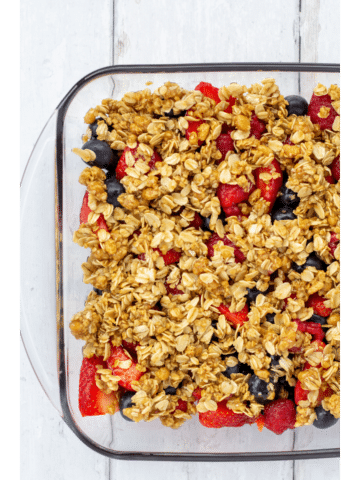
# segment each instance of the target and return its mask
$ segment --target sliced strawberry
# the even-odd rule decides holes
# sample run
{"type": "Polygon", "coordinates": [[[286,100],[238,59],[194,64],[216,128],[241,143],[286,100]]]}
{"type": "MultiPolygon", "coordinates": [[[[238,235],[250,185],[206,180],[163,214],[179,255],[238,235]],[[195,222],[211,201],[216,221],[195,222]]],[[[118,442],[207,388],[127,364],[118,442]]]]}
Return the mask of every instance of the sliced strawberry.
{"type": "Polygon", "coordinates": [[[294,391],[294,400],[296,405],[299,405],[300,400],[301,401],[305,401],[307,400],[307,396],[309,392],[309,390],[306,390],[302,388],[300,380],[297,380],[294,391]]]}
{"type": "MultiPolygon", "coordinates": [[[[188,119],[188,128],[186,129],[186,133],[185,135],[187,140],[190,140],[191,135],[194,131],[198,137],[198,128],[204,123],[205,123],[204,120],[194,121],[189,121],[188,119]]],[[[198,146],[201,146],[204,142],[205,141],[201,140],[198,138],[198,146]]],[[[190,111],[185,115],[191,115],[192,112],[190,111]]]]}
{"type": "Polygon", "coordinates": [[[307,308],[313,308],[315,314],[325,317],[327,317],[331,314],[332,310],[331,308],[325,307],[324,303],[327,299],[323,297],[322,297],[317,293],[313,293],[315,294],[310,295],[306,304],[307,308]]]}
{"type": "Polygon", "coordinates": [[[216,195],[219,199],[220,203],[222,207],[230,207],[234,204],[242,203],[248,199],[250,195],[255,189],[255,185],[249,180],[247,189],[245,190],[238,185],[233,185],[220,183],[217,189],[216,195]]]}
{"type": "Polygon", "coordinates": [[[187,402],[181,399],[178,400],[178,406],[177,404],[176,410],[181,410],[179,411],[187,412],[187,402]]]}
{"type": "Polygon", "coordinates": [[[225,134],[220,134],[218,138],[216,139],[216,143],[217,149],[221,152],[222,156],[222,158],[221,159],[216,161],[217,164],[221,163],[225,158],[227,153],[235,150],[234,147],[234,143],[229,133],[225,134]]]}
{"type": "Polygon", "coordinates": [[[238,263],[242,263],[246,258],[245,256],[238,247],[225,236],[222,238],[214,232],[209,239],[207,243],[208,251],[208,255],[210,258],[214,256],[214,245],[220,241],[221,241],[227,246],[233,247],[234,249],[235,262],[238,263]]]}
{"type": "Polygon", "coordinates": [[[216,104],[220,102],[220,97],[219,99],[218,93],[219,89],[206,82],[200,82],[195,88],[195,90],[197,90],[201,92],[205,96],[209,98],[210,98],[216,102],[216,104]]]}
{"type": "Polygon", "coordinates": [[[260,139],[262,135],[266,130],[266,125],[262,120],[258,119],[258,118],[254,112],[253,111],[251,116],[250,123],[250,137],[254,135],[256,139],[260,139]]]}
{"type": "Polygon", "coordinates": [[[218,307],[219,312],[224,315],[225,315],[226,319],[235,326],[239,325],[242,326],[247,320],[248,322],[248,316],[249,310],[247,305],[246,303],[244,307],[241,311],[237,312],[230,312],[229,308],[222,304],[218,307]]]}
{"type": "Polygon", "coordinates": [[[266,201],[270,202],[270,211],[277,196],[277,194],[282,185],[283,175],[278,161],[275,158],[268,167],[261,167],[255,170],[254,174],[256,182],[256,188],[259,188],[261,191],[261,195],[266,201]],[[280,174],[280,176],[274,179],[274,177],[266,183],[260,177],[261,173],[280,174]]]}
{"type": "Polygon", "coordinates": [[[240,427],[246,424],[251,424],[255,423],[255,419],[247,416],[248,415],[234,413],[233,411],[226,407],[227,400],[223,400],[217,404],[217,410],[215,411],[199,412],[199,420],[202,425],[208,428],[236,427],[240,427]]]}
{"type": "MultiPolygon", "coordinates": [[[[89,193],[87,190],[84,196],[80,213],[80,224],[85,223],[87,223],[89,215],[92,211],[88,205],[89,193]]],[[[104,217],[101,213],[96,223],[97,225],[98,226],[93,225],[93,231],[97,231],[101,229],[105,229],[108,233],[109,229],[108,228],[104,217]]]]}
{"type": "Polygon", "coordinates": [[[120,377],[119,384],[128,390],[134,391],[132,383],[139,380],[144,373],[136,369],[137,362],[134,358],[130,358],[126,354],[124,349],[120,345],[119,347],[111,346],[111,354],[107,361],[107,365],[112,371],[113,375],[120,377]],[[131,362],[129,367],[128,365],[121,362],[131,362]],[[121,368],[125,366],[126,368],[121,368]]]}
{"type": "MultiPolygon", "coordinates": [[[[145,158],[138,152],[139,143],[135,148],[131,149],[130,147],[126,147],[123,152],[120,158],[117,166],[115,171],[117,180],[120,180],[127,175],[126,170],[128,166],[126,162],[126,153],[131,152],[134,158],[135,164],[140,158],[145,162],[145,158]]],[[[151,170],[154,170],[156,162],[162,162],[162,158],[155,149],[153,154],[148,165],[151,170]]]]}
{"type": "Polygon", "coordinates": [[[327,175],[329,176],[324,177],[326,181],[330,184],[335,184],[335,181],[333,176],[331,175],[327,175]]]}
{"type": "Polygon", "coordinates": [[[201,216],[196,212],[195,213],[194,218],[192,222],[190,223],[189,227],[193,227],[198,230],[200,229],[203,224],[203,220],[201,216]]]}
{"type": "Polygon", "coordinates": [[[95,377],[97,370],[97,365],[101,365],[102,368],[106,368],[106,365],[102,358],[94,356],[91,358],[83,358],[80,374],[79,387],[79,408],[80,412],[83,417],[90,416],[104,415],[108,413],[116,413],[119,409],[119,404],[115,392],[108,394],[106,394],[97,387],[95,377]]]}
{"type": "Polygon", "coordinates": [[[338,239],[337,235],[333,232],[331,232],[331,234],[330,241],[328,245],[330,250],[331,255],[334,257],[335,251],[338,245],[340,240],[338,239]]]}
{"type": "Polygon", "coordinates": [[[339,181],[340,179],[340,155],[333,160],[333,161],[330,167],[333,176],[335,180],[339,181]]]}
{"type": "Polygon", "coordinates": [[[296,409],[294,404],[291,400],[285,399],[279,399],[271,402],[264,406],[264,424],[266,428],[272,431],[276,434],[279,435],[288,429],[294,429],[296,420],[296,409]]]}
{"type": "Polygon", "coordinates": [[[330,95],[326,95],[318,96],[313,94],[310,101],[308,109],[308,114],[313,124],[318,124],[322,130],[327,129],[332,129],[333,122],[338,115],[332,105],[332,101],[330,95]],[[329,115],[325,118],[321,118],[319,114],[322,107],[329,108],[329,115]]]}
{"type": "Polygon", "coordinates": [[[201,395],[202,389],[199,387],[197,387],[193,392],[192,396],[198,401],[201,399],[201,395]]]}
{"type": "Polygon", "coordinates": [[[241,211],[237,204],[233,204],[232,206],[228,207],[223,207],[223,211],[224,211],[226,217],[237,216],[237,217],[242,216],[241,211]]]}

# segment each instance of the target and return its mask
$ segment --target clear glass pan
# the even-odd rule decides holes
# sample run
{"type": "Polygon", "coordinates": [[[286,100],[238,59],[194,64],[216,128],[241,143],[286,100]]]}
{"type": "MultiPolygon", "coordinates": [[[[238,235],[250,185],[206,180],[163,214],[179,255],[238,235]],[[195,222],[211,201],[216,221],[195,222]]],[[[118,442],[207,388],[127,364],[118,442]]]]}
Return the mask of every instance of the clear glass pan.
{"type": "Polygon", "coordinates": [[[122,66],[105,68],[91,73],[76,84],[61,102],[49,120],[38,140],[27,165],[21,185],[21,268],[21,335],[32,366],[49,399],[67,424],[84,443],[97,452],[118,459],[221,461],[275,460],[334,457],[339,455],[339,422],[328,430],[320,430],[313,427],[303,427],[278,436],[265,429],[260,433],[255,426],[247,425],[241,428],[206,429],[194,418],[176,431],[163,427],[160,421],[136,424],[124,421],[120,415],[82,418],[78,409],[78,392],[79,372],[82,359],[81,343],[70,334],[69,323],[73,314],[81,310],[91,287],[83,283],[80,265],[87,257],[87,252],[72,242],[72,237],[79,224],[79,213],[85,189],[77,182],[84,165],[70,150],[81,145],[81,135],[85,132],[84,115],[89,108],[97,105],[105,98],[120,99],[124,93],[143,89],[148,81],[154,82],[150,88],[155,89],[167,81],[175,82],[191,91],[201,80],[220,87],[235,82],[249,86],[267,77],[274,77],[283,95],[298,94],[309,100],[314,86],[319,82],[327,85],[340,84],[339,65],[305,64],[202,64],[196,65],[122,66]]]}

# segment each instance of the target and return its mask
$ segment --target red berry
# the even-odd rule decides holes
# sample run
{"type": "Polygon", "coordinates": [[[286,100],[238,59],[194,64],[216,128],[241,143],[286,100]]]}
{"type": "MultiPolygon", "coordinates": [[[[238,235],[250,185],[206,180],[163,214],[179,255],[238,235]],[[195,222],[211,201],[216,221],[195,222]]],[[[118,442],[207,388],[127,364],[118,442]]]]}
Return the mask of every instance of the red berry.
{"type": "Polygon", "coordinates": [[[218,308],[219,312],[224,315],[225,315],[226,319],[235,326],[239,325],[242,326],[247,320],[248,322],[248,312],[249,312],[247,304],[246,303],[244,307],[241,311],[237,312],[230,312],[228,307],[224,306],[226,305],[221,304],[218,308]]]}
{"type": "Polygon", "coordinates": [[[254,174],[256,181],[256,188],[259,188],[261,191],[261,195],[266,201],[270,202],[270,211],[277,196],[277,194],[282,185],[283,175],[278,161],[275,158],[268,167],[261,167],[255,170],[254,174]],[[279,174],[280,176],[274,179],[274,177],[266,183],[260,177],[261,173],[279,174]]]}
{"type": "Polygon", "coordinates": [[[184,292],[178,289],[177,286],[178,286],[180,282],[174,287],[170,287],[166,282],[164,284],[167,291],[167,294],[178,295],[184,294],[184,292]]]}
{"type": "Polygon", "coordinates": [[[134,358],[130,359],[126,354],[124,349],[120,346],[118,347],[112,346],[110,356],[107,361],[107,365],[112,371],[113,375],[120,377],[120,380],[118,381],[119,385],[129,390],[133,391],[132,383],[139,380],[143,374],[143,372],[141,372],[136,368],[137,362],[134,358]],[[128,368],[122,368],[123,366],[122,362],[128,362],[128,361],[132,362],[128,368]]]}
{"type": "Polygon", "coordinates": [[[249,179],[247,189],[245,190],[237,184],[233,185],[220,183],[217,189],[216,195],[219,199],[220,203],[222,207],[230,207],[234,204],[242,203],[247,200],[252,192],[256,188],[249,179]]]}
{"type": "Polygon", "coordinates": [[[330,241],[328,245],[330,250],[331,255],[334,257],[334,254],[337,247],[339,243],[339,240],[337,236],[334,232],[331,232],[331,236],[330,241]]]}
{"type": "Polygon", "coordinates": [[[200,82],[195,88],[195,90],[197,90],[201,92],[205,96],[212,99],[216,102],[216,104],[220,102],[220,97],[219,99],[218,93],[219,89],[206,82],[200,82]]]}
{"type": "Polygon", "coordinates": [[[300,400],[301,401],[305,401],[307,400],[307,396],[309,392],[309,390],[306,390],[302,388],[300,380],[297,380],[294,391],[294,400],[296,405],[299,405],[300,400]]]}
{"type": "Polygon", "coordinates": [[[190,223],[189,227],[193,227],[198,230],[203,224],[203,220],[201,216],[196,212],[195,213],[194,218],[192,222],[190,223]]]}
{"type": "Polygon", "coordinates": [[[217,149],[221,152],[222,156],[223,157],[215,162],[219,164],[224,160],[225,160],[226,154],[230,151],[234,151],[234,143],[230,135],[230,133],[226,134],[222,134],[216,139],[216,143],[217,149]]]}
{"type": "Polygon", "coordinates": [[[230,132],[234,131],[234,128],[233,127],[228,125],[225,123],[223,123],[222,127],[221,134],[227,134],[232,133],[230,132]]]}
{"type": "Polygon", "coordinates": [[[97,387],[95,377],[97,370],[97,365],[101,365],[102,368],[106,368],[106,364],[101,357],[94,356],[91,358],[83,358],[80,372],[79,389],[79,409],[82,417],[91,416],[103,415],[107,413],[114,413],[119,410],[119,404],[115,392],[108,394],[106,394],[97,387]]]}
{"type": "Polygon", "coordinates": [[[173,249],[168,250],[168,251],[166,254],[162,254],[160,250],[158,249],[154,249],[158,251],[163,258],[166,266],[167,266],[174,263],[178,263],[179,259],[180,261],[181,253],[173,249]]]}
{"type": "MultiPolygon", "coordinates": [[[[189,140],[192,133],[195,132],[198,136],[198,129],[201,124],[206,123],[202,120],[198,120],[200,121],[188,121],[188,127],[186,131],[186,139],[189,140]]],[[[198,139],[198,146],[201,146],[204,142],[203,140],[198,139]]]]}
{"type": "Polygon", "coordinates": [[[236,427],[240,427],[246,424],[250,424],[255,423],[255,419],[244,414],[238,414],[226,407],[227,400],[223,400],[217,404],[217,410],[215,411],[199,412],[199,420],[202,425],[208,428],[236,427]]]}
{"type": "Polygon", "coordinates": [[[325,180],[330,184],[335,184],[335,181],[332,175],[329,175],[325,177],[325,180]]]}
{"type": "Polygon", "coordinates": [[[318,124],[322,130],[327,129],[332,129],[333,122],[338,115],[332,105],[332,101],[330,95],[317,96],[313,94],[309,104],[308,110],[308,114],[313,124],[318,124]],[[321,118],[319,115],[321,107],[325,107],[330,109],[329,114],[326,118],[321,118]]]}
{"type": "MultiPolygon", "coordinates": [[[[138,153],[139,143],[134,149],[127,147],[125,148],[120,158],[117,166],[115,171],[116,173],[116,178],[119,180],[126,176],[127,176],[126,170],[128,166],[126,162],[126,153],[130,151],[134,159],[135,163],[140,159],[145,160],[142,155],[138,153]]],[[[161,156],[154,150],[153,154],[148,165],[151,170],[154,170],[156,162],[162,162],[161,156]]]]}
{"type": "Polygon", "coordinates": [[[327,299],[323,297],[322,297],[317,293],[313,293],[315,294],[310,295],[306,304],[307,308],[313,308],[315,314],[325,317],[327,317],[331,314],[332,310],[331,308],[325,307],[324,303],[327,299]]]}
{"type": "Polygon", "coordinates": [[[187,402],[181,399],[178,400],[178,406],[177,404],[176,410],[181,410],[179,411],[187,412],[187,402]]]}
{"type": "Polygon", "coordinates": [[[288,429],[292,429],[295,427],[296,417],[296,411],[294,403],[290,400],[286,399],[279,399],[271,402],[264,407],[264,426],[278,435],[281,434],[288,429]]]}
{"type": "Polygon", "coordinates": [[[250,137],[254,135],[256,139],[260,139],[262,135],[262,134],[266,129],[266,125],[263,121],[259,120],[255,113],[253,111],[252,113],[250,123],[250,137]]]}
{"type": "Polygon", "coordinates": [[[201,391],[203,390],[199,388],[201,387],[197,387],[193,392],[192,396],[198,401],[201,399],[201,391]]]}
{"type": "Polygon", "coordinates": [[[293,292],[290,296],[290,297],[284,299],[284,305],[283,310],[285,310],[287,306],[288,300],[288,298],[294,299],[296,298],[296,294],[294,293],[293,292]]]}
{"type": "Polygon", "coordinates": [[[333,161],[330,167],[333,176],[335,180],[339,181],[340,179],[340,155],[333,160],[333,161]]]}
{"type": "MultiPolygon", "coordinates": [[[[88,205],[89,193],[87,190],[86,192],[83,199],[80,215],[80,224],[85,223],[87,223],[89,215],[92,211],[88,205]]],[[[109,229],[108,228],[104,217],[101,213],[95,225],[92,226],[93,231],[96,232],[101,229],[105,229],[108,233],[109,229]]]]}
{"type": "Polygon", "coordinates": [[[237,204],[233,204],[232,206],[228,207],[223,207],[223,210],[226,216],[226,217],[237,216],[237,217],[240,216],[241,218],[241,211],[237,204]]]}
{"type": "Polygon", "coordinates": [[[210,258],[214,256],[214,245],[220,241],[221,241],[227,246],[233,247],[234,249],[235,262],[238,263],[242,263],[246,258],[245,256],[238,247],[225,236],[222,238],[214,232],[211,237],[209,239],[207,243],[208,251],[208,255],[210,258]]]}

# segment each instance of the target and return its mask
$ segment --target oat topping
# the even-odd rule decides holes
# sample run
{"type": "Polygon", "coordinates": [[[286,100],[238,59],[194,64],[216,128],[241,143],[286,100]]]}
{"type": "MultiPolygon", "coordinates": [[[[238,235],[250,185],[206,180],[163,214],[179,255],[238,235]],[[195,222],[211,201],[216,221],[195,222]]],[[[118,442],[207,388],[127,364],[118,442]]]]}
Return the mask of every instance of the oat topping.
{"type": "MultiPolygon", "coordinates": [[[[91,290],[83,310],[73,316],[70,324],[71,334],[85,342],[84,357],[101,356],[105,361],[111,356],[111,346],[136,345],[137,369],[144,374],[133,384],[136,394],[125,414],[135,422],[159,419],[166,426],[176,429],[198,412],[216,411],[217,403],[227,399],[227,408],[255,419],[264,411],[264,405],[256,401],[248,386],[250,374],[234,373],[228,378],[224,372],[238,363],[245,364],[261,379],[272,385],[300,386],[306,394],[296,407],[296,426],[311,425],[316,418],[315,408],[321,398],[323,408],[339,419],[340,399],[340,291],[339,246],[340,232],[340,182],[329,183],[332,162],[340,153],[340,121],[336,116],[332,130],[322,129],[307,116],[287,115],[286,101],[272,77],[250,87],[233,84],[219,89],[219,103],[197,91],[188,91],[169,81],[152,93],[149,89],[126,93],[121,100],[106,99],[98,106],[90,108],[83,119],[87,125],[98,121],[97,139],[106,142],[120,156],[124,153],[124,175],[120,180],[126,192],[118,196],[119,207],[107,203],[106,173],[96,166],[85,167],[78,181],[87,188],[90,214],[74,234],[73,241],[90,251],[86,262],[82,264],[84,282],[102,291],[101,296],[91,290]],[[216,191],[220,184],[239,186],[247,193],[256,180],[256,170],[264,166],[260,179],[267,186],[280,175],[266,170],[276,158],[288,180],[285,186],[297,195],[300,204],[294,209],[295,219],[272,221],[270,202],[265,200],[259,188],[253,190],[247,201],[238,203],[239,213],[224,219],[216,191]],[[326,346],[319,349],[311,332],[302,327],[316,312],[307,302],[313,293],[325,299],[323,307],[331,310],[324,325],[326,346]],[[217,308],[225,304],[231,313],[240,312],[248,305],[248,320],[242,324],[233,324],[217,308]],[[223,158],[216,141],[226,127],[229,131],[235,148],[223,158]],[[259,139],[251,134],[253,114],[266,125],[266,129],[259,139]],[[309,265],[299,272],[312,252],[325,263],[324,270],[309,265]],[[209,218],[209,230],[193,226],[196,216],[209,218]],[[212,234],[211,229],[219,238],[210,257],[207,244],[212,234]],[[259,289],[256,301],[247,304],[248,289],[259,289]],[[196,405],[193,392],[201,388],[201,397],[196,405]],[[174,251],[179,261],[168,263],[167,259],[174,251]],[[278,366],[271,367],[271,356],[279,357],[278,366]],[[176,395],[165,394],[167,387],[176,388],[176,395]],[[237,261],[236,248],[241,251],[245,260],[237,261]],[[186,403],[186,409],[176,409],[180,400],[186,403]],[[155,151],[161,161],[152,161],[155,151]],[[328,394],[322,398],[325,381],[328,394]]],[[[106,393],[119,390],[118,378],[110,369],[98,368],[95,385],[106,393]]],[[[328,88],[320,84],[314,88],[315,96],[329,95],[337,114],[340,110],[340,89],[334,85],[328,88]]],[[[91,150],[73,149],[86,163],[97,157],[91,150]]],[[[120,362],[117,368],[129,369],[131,358],[120,362]]],[[[319,117],[328,118],[330,108],[321,107],[319,117]]],[[[278,397],[287,399],[288,391],[281,386],[278,397]]],[[[89,128],[83,137],[84,143],[91,139],[89,128]]]]}

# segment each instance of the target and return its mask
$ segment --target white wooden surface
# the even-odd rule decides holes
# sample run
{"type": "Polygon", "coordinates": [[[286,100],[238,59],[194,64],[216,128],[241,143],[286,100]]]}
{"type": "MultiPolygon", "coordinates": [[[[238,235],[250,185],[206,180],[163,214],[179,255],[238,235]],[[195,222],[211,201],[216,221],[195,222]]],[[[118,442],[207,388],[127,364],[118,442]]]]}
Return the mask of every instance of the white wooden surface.
{"type": "MultiPolygon", "coordinates": [[[[49,2],[45,0],[21,0],[21,175],[37,138],[50,115],[62,98],[78,79],[97,68],[113,64],[134,64],[266,61],[279,62],[340,62],[339,12],[340,0],[85,0],[49,2]]],[[[206,463],[130,462],[110,460],[93,452],[80,442],[64,423],[50,403],[39,385],[21,344],[21,471],[23,480],[41,480],[84,479],[88,480],[143,479],[153,480],[184,479],[221,480],[226,478],[270,480],[335,480],[339,478],[339,463],[337,459],[327,460],[245,463],[206,463]]]]}

